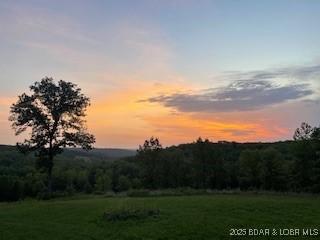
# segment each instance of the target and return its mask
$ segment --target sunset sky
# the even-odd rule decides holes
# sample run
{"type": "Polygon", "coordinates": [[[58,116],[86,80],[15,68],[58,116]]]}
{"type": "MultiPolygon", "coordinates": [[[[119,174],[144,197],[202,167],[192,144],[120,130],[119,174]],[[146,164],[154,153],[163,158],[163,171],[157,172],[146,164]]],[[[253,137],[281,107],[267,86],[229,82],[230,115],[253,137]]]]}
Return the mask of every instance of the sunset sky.
{"type": "Polygon", "coordinates": [[[75,82],[92,101],[87,113],[87,128],[97,137],[96,147],[110,147],[135,148],[150,136],[157,136],[165,146],[193,141],[200,136],[214,141],[223,140],[244,142],[251,141],[271,141],[291,139],[295,128],[304,120],[314,125],[320,125],[320,1],[270,0],[266,1],[164,0],[57,1],[22,1],[0,0],[0,144],[15,144],[18,140],[10,126],[8,119],[10,105],[17,100],[17,96],[26,91],[31,84],[46,76],[75,82]]]}

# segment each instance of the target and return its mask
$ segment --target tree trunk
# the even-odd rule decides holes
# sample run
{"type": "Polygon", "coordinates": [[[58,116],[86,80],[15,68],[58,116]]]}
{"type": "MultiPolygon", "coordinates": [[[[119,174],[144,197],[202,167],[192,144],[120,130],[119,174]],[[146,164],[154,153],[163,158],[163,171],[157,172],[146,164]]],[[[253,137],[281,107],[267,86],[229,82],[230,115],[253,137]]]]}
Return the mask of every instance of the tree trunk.
{"type": "MultiPolygon", "coordinates": [[[[52,194],[52,166],[49,166],[48,173],[48,192],[51,197],[52,194]]],[[[52,162],[52,159],[48,160],[51,162],[52,162]]]]}
{"type": "Polygon", "coordinates": [[[48,191],[51,198],[52,192],[52,175],[53,161],[52,144],[50,140],[49,158],[48,169],[48,191]]]}

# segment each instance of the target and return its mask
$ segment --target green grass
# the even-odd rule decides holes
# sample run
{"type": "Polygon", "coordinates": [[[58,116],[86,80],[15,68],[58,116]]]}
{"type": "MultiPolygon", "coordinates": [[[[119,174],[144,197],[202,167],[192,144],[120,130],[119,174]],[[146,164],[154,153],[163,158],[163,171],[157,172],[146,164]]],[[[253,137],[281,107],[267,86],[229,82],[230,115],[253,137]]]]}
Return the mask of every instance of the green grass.
{"type": "Polygon", "coordinates": [[[17,203],[0,203],[0,239],[7,240],[48,240],[59,239],[63,240],[102,239],[132,240],[137,239],[166,239],[170,240],[179,239],[298,239],[319,239],[320,237],[281,237],[277,238],[271,237],[242,237],[229,236],[230,228],[320,228],[320,197],[304,196],[234,195],[212,195],[206,196],[151,197],[143,198],[109,198],[63,199],[48,201],[40,201],[30,200],[17,203]],[[156,217],[150,217],[143,219],[111,222],[102,220],[103,212],[122,209],[149,209],[160,209],[160,215],[156,217]]]}

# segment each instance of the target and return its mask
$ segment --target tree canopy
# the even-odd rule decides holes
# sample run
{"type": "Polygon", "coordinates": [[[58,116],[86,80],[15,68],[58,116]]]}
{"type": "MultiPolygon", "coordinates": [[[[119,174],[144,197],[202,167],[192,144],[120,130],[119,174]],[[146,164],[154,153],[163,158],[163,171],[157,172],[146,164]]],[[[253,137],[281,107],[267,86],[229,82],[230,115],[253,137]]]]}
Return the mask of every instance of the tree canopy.
{"type": "Polygon", "coordinates": [[[35,151],[48,170],[50,176],[52,168],[54,156],[62,152],[63,148],[68,147],[74,147],[79,146],[85,149],[91,149],[95,139],[92,134],[87,133],[84,120],[86,108],[90,105],[90,101],[75,84],[61,80],[56,84],[52,78],[45,77],[39,82],[35,82],[30,88],[31,95],[24,93],[18,97],[18,101],[12,105],[9,120],[12,121],[12,126],[17,136],[26,131],[30,131],[30,138],[21,143],[17,143],[20,150],[26,152],[35,151]]]}
{"type": "Polygon", "coordinates": [[[320,139],[320,128],[316,127],[312,127],[312,126],[305,122],[302,122],[300,127],[296,129],[293,137],[295,141],[302,140],[319,139],[320,139]]]}

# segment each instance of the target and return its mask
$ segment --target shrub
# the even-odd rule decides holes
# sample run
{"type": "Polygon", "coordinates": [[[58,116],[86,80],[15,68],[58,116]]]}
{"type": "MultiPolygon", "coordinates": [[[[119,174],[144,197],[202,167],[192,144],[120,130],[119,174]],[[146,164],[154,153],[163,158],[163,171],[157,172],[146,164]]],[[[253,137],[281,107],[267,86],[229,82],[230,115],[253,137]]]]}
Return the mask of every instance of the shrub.
{"type": "Polygon", "coordinates": [[[103,213],[103,219],[107,221],[113,221],[111,222],[120,221],[124,221],[134,219],[132,220],[137,220],[144,219],[150,217],[156,217],[160,214],[160,210],[158,209],[124,209],[120,210],[117,210],[103,213]]]}
{"type": "Polygon", "coordinates": [[[150,196],[150,191],[148,190],[130,190],[132,191],[128,191],[127,194],[128,197],[145,197],[150,196]]]}

